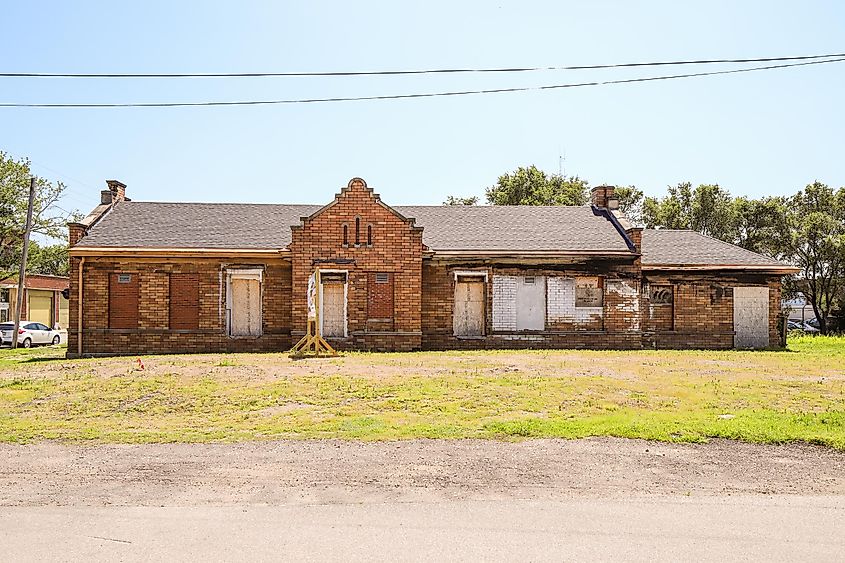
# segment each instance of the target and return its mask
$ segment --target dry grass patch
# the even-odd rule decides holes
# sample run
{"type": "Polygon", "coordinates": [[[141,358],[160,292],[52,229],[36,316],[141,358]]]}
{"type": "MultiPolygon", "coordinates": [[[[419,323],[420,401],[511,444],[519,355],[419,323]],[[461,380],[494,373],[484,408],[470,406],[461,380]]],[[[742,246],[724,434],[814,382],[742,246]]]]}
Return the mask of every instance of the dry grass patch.
{"type": "Polygon", "coordinates": [[[511,351],[386,354],[353,353],[340,358],[293,361],[284,354],[217,354],[143,357],[145,369],[140,371],[136,358],[64,360],[61,349],[41,349],[29,356],[0,350],[0,441],[15,442],[49,439],[113,442],[195,442],[258,439],[338,437],[352,439],[567,437],[602,435],[677,441],[703,441],[712,436],[759,442],[809,441],[845,450],[845,339],[817,337],[793,340],[787,352],[689,351],[511,351]]]}

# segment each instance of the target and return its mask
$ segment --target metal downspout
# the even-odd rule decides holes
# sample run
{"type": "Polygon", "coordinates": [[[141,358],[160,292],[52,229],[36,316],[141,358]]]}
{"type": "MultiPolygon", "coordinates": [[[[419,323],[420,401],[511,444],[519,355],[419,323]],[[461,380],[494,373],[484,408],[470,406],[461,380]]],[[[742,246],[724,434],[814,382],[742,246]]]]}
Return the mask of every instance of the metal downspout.
{"type": "Polygon", "coordinates": [[[78,301],[77,324],[77,350],[78,356],[82,357],[83,343],[83,336],[82,329],[83,323],[82,319],[83,309],[83,272],[85,261],[85,257],[81,257],[80,260],[78,275],[78,301]]]}

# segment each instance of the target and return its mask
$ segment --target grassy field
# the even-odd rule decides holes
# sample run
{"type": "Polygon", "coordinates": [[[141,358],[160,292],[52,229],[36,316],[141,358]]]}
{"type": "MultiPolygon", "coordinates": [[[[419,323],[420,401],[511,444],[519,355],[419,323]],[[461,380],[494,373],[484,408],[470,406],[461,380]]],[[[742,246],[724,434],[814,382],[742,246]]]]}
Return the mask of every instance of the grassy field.
{"type": "Polygon", "coordinates": [[[0,350],[0,442],[26,442],[47,439],[128,443],[145,442],[193,442],[293,438],[387,439],[428,438],[498,438],[611,436],[697,442],[714,436],[769,443],[803,440],[845,450],[845,338],[808,337],[790,340],[789,351],[742,352],[678,351],[516,351],[385,354],[354,353],[338,358],[293,361],[283,354],[223,354],[188,356],[145,356],[142,370],[137,358],[63,360],[64,348],[44,348],[27,351],[0,350]]]}

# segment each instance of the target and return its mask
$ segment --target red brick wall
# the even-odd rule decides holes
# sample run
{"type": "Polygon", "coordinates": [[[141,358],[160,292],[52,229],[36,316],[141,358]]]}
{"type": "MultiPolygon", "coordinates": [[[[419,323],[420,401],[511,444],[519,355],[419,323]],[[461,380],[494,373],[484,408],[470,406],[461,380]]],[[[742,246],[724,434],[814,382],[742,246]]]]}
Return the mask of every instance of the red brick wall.
{"type": "Polygon", "coordinates": [[[422,321],[424,349],[550,348],[640,348],[641,336],[639,331],[640,313],[638,282],[634,276],[632,262],[623,262],[612,265],[597,263],[574,264],[555,268],[545,267],[528,268],[509,265],[496,265],[490,266],[470,262],[452,263],[436,260],[426,260],[423,266],[423,310],[422,321]],[[494,275],[523,276],[602,277],[606,287],[610,282],[611,290],[605,292],[603,319],[577,326],[559,323],[548,326],[546,331],[530,333],[494,331],[492,322],[493,300],[492,281],[494,275]],[[453,335],[453,315],[455,284],[453,270],[488,271],[487,287],[486,326],[484,337],[460,338],[453,335]]]}
{"type": "Polygon", "coordinates": [[[392,332],[394,328],[394,273],[370,272],[367,279],[367,300],[367,332],[392,332]]]}
{"type": "Polygon", "coordinates": [[[126,274],[120,273],[109,273],[108,300],[108,328],[115,329],[133,329],[139,327],[139,282],[137,273],[126,274]],[[120,282],[121,276],[128,276],[128,281],[120,282]]]}
{"type": "Polygon", "coordinates": [[[79,223],[68,223],[69,237],[69,246],[73,246],[82,239],[84,235],[86,230],[85,226],[79,223]]]}
{"type": "Polygon", "coordinates": [[[643,308],[645,333],[643,346],[662,348],[733,348],[733,286],[769,286],[769,320],[770,346],[778,346],[777,317],[780,312],[780,278],[772,276],[726,272],[694,273],[650,272],[644,276],[647,283],[673,286],[674,296],[672,325],[665,317],[667,310],[660,307],[651,307],[646,298],[643,308]]]}
{"type": "MultiPolygon", "coordinates": [[[[234,261],[227,258],[86,258],[84,273],[83,354],[128,354],[213,351],[285,351],[304,333],[306,318],[306,290],[309,277],[316,267],[348,271],[347,312],[349,337],[332,342],[340,349],[400,350],[464,348],[606,348],[685,347],[728,348],[733,345],[733,285],[768,285],[770,289],[770,340],[777,343],[777,315],[780,310],[780,278],[722,272],[709,273],[650,272],[642,278],[638,258],[623,260],[595,260],[557,265],[520,266],[469,261],[451,262],[425,258],[421,229],[383,205],[362,180],[354,179],[336,198],[334,202],[292,230],[292,242],[285,258],[234,261]],[[605,285],[602,320],[586,324],[547,323],[546,330],[532,333],[493,331],[493,275],[600,277],[605,285]],[[226,328],[226,268],[263,268],[262,337],[230,338],[226,328]],[[485,337],[460,339],[453,335],[454,271],[467,269],[487,271],[485,337]],[[643,284],[670,284],[674,289],[674,305],[658,310],[651,306],[643,284]],[[133,274],[131,284],[116,284],[117,273],[133,274]],[[388,284],[374,283],[377,272],[389,274],[388,284]],[[348,245],[343,240],[343,225],[347,225],[348,245]],[[357,218],[359,226],[359,244],[355,244],[357,218]],[[372,226],[372,244],[368,244],[367,232],[372,226]]],[[[69,355],[76,355],[80,335],[77,329],[79,257],[70,262],[70,300],[69,355]]],[[[630,234],[638,246],[639,231],[630,234]]]]}
{"type": "MultiPolygon", "coordinates": [[[[221,259],[178,259],[162,260],[127,258],[123,259],[86,258],[84,273],[83,354],[128,354],[224,351],[285,351],[291,347],[290,326],[291,265],[280,259],[271,261],[233,261],[221,259]],[[263,333],[260,337],[230,338],[226,330],[226,282],[224,273],[227,267],[264,268],[262,311],[263,333]],[[137,326],[124,328],[109,327],[110,279],[118,273],[132,273],[138,285],[137,326]],[[170,326],[172,298],[184,305],[182,292],[171,294],[171,278],[196,280],[196,328],[170,326]]],[[[68,355],[76,355],[78,342],[77,321],[79,257],[71,260],[71,292],[68,334],[68,355]]]]}
{"type": "Polygon", "coordinates": [[[308,279],[315,267],[348,271],[347,307],[349,339],[333,343],[340,348],[356,347],[366,349],[414,349],[420,347],[421,327],[422,261],[423,246],[421,230],[383,205],[362,180],[354,179],[337,196],[334,202],[292,231],[291,253],[292,279],[291,319],[294,335],[302,335],[305,329],[307,300],[306,294],[308,279]],[[390,272],[393,283],[394,299],[392,323],[368,323],[368,296],[369,276],[377,272],[390,272]],[[355,219],[360,218],[360,245],[355,244],[355,219]],[[367,225],[372,225],[372,245],[367,245],[367,225]],[[348,245],[343,244],[343,224],[348,226],[348,245]]]}
{"type": "Polygon", "coordinates": [[[169,328],[176,330],[194,330],[199,328],[199,275],[195,273],[169,273],[170,284],[169,291],[169,328]]]}

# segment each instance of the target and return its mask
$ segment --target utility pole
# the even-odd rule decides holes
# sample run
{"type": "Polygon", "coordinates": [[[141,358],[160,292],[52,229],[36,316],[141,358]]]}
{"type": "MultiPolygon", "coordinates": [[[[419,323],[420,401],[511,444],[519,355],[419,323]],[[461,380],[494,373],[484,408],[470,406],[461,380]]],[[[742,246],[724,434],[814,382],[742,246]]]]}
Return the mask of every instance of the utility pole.
{"type": "Polygon", "coordinates": [[[33,206],[34,208],[36,178],[33,175],[30,179],[30,183],[28,207],[19,274],[18,287],[16,299],[16,304],[14,328],[12,336],[11,345],[13,349],[17,348],[17,343],[23,303],[23,297],[25,289],[25,280],[26,266],[28,255],[28,248],[32,226],[33,206]]]}

